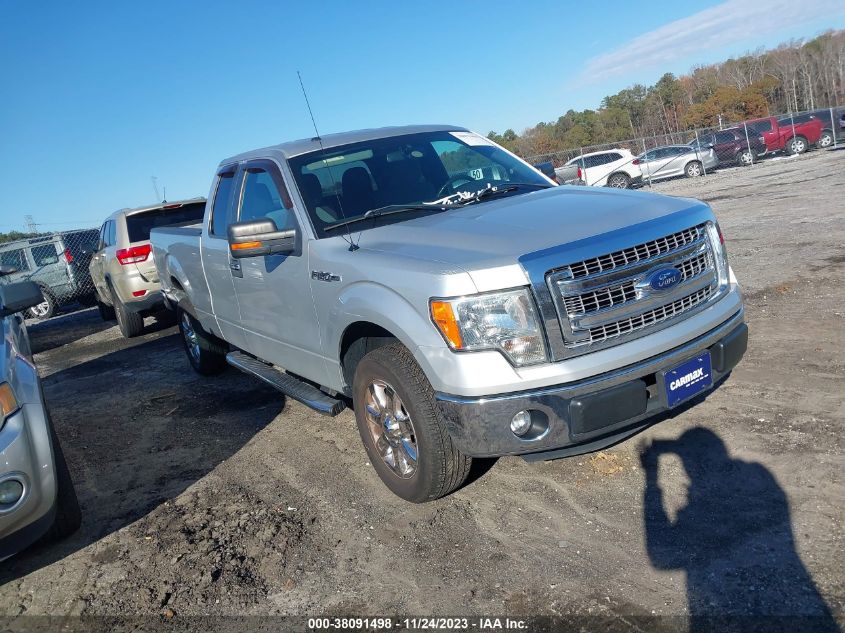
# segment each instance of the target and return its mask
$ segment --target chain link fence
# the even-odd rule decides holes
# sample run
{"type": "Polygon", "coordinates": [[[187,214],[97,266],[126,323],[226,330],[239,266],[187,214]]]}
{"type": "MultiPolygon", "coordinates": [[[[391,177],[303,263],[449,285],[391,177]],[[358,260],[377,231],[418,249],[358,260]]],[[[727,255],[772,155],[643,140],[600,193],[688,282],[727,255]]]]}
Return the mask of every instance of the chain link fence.
{"type": "Polygon", "coordinates": [[[717,126],[635,138],[562,150],[530,156],[527,160],[537,166],[543,165],[549,174],[553,167],[557,181],[563,184],[578,184],[595,186],[630,187],[649,185],[653,182],[679,176],[700,176],[725,167],[742,166],[749,167],[775,156],[796,155],[818,148],[837,148],[845,145],[845,107],[837,107],[783,114],[749,121],[725,122],[717,126]]]}
{"type": "Polygon", "coordinates": [[[40,233],[0,244],[0,262],[6,271],[0,278],[0,283],[11,283],[30,280],[41,286],[44,302],[28,310],[26,316],[30,318],[47,319],[62,309],[94,305],[96,301],[95,289],[89,270],[89,265],[99,243],[99,229],[92,228],[55,232],[40,233]]]}

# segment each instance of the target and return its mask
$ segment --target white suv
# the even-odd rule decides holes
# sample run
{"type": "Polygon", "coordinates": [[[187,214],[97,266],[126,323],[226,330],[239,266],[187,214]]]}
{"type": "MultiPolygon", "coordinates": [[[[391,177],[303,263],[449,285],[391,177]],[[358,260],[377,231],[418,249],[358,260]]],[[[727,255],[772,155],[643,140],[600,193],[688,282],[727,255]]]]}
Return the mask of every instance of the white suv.
{"type": "Polygon", "coordinates": [[[642,183],[642,173],[634,155],[628,150],[620,148],[589,153],[581,155],[567,162],[567,166],[576,166],[581,168],[581,177],[588,186],[607,186],[617,188],[628,188],[642,183]]]}

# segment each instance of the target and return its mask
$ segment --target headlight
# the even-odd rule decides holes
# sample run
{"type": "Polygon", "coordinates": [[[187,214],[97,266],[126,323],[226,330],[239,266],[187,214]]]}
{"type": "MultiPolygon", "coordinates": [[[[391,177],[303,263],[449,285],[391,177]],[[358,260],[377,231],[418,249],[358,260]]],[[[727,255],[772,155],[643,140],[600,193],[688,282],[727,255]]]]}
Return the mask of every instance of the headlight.
{"type": "Polygon", "coordinates": [[[19,406],[10,385],[7,383],[2,383],[0,386],[0,428],[4,425],[8,416],[18,410],[19,406]]]}
{"type": "Polygon", "coordinates": [[[430,306],[432,319],[449,345],[454,350],[468,351],[475,350],[499,350],[517,367],[547,361],[545,345],[536,314],[533,301],[527,288],[517,290],[445,300],[432,300],[430,306]]]}
{"type": "Polygon", "coordinates": [[[716,261],[716,265],[719,276],[719,282],[720,286],[727,285],[729,277],[729,267],[724,237],[718,223],[710,223],[706,225],[716,261]]]}

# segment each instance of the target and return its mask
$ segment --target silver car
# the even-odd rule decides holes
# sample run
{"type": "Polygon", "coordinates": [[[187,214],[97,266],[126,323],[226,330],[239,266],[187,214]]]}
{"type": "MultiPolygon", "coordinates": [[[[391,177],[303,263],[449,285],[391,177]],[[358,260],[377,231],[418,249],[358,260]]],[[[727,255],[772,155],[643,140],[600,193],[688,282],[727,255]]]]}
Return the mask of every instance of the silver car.
{"type": "MultiPolygon", "coordinates": [[[[52,538],[67,536],[79,528],[81,517],[74,486],[57,437],[53,429],[43,397],[38,372],[34,365],[22,313],[43,301],[41,290],[35,282],[26,281],[0,285],[0,319],[4,337],[0,345],[0,470],[0,560],[8,558],[46,535],[52,538]]],[[[0,277],[14,274],[15,268],[0,265],[0,277]]]]}
{"type": "Polygon", "coordinates": [[[706,175],[707,172],[715,169],[719,163],[718,157],[712,148],[701,149],[693,148],[688,145],[673,145],[654,148],[638,156],[634,163],[640,166],[644,180],[652,181],[680,176],[695,177],[706,175]]]}

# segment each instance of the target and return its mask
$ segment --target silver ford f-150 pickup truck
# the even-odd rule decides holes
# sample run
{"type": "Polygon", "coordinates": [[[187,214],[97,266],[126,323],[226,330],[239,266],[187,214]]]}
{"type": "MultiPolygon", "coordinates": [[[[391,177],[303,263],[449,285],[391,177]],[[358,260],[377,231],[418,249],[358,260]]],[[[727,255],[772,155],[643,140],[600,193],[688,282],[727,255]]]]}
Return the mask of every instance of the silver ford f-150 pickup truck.
{"type": "Polygon", "coordinates": [[[600,449],[640,430],[655,416],[715,387],[740,360],[748,344],[740,290],[728,264],[722,234],[710,208],[699,201],[638,192],[556,186],[536,169],[482,136],[451,126],[413,126],[361,131],[291,142],[238,155],[219,164],[201,225],[152,230],[153,254],[167,303],[176,309],[186,351],[193,368],[204,375],[219,372],[229,363],[323,413],[337,415],[351,400],[363,443],[380,478],[398,496],[415,503],[438,498],[457,488],[466,479],[472,458],[517,454],[529,459],[551,459],[600,449]]]}

